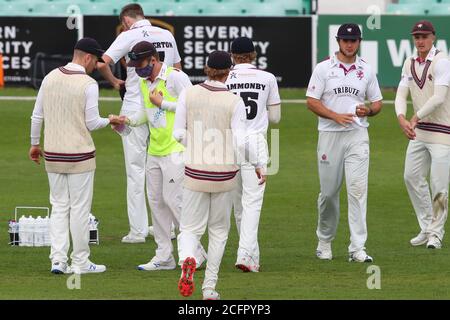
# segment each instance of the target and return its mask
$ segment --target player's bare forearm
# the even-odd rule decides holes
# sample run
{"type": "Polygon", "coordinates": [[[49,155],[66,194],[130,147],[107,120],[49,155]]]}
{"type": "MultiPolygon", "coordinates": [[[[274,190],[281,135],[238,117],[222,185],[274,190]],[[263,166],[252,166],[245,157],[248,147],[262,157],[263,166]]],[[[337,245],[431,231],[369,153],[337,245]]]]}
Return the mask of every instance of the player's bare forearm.
{"type": "Polygon", "coordinates": [[[307,105],[308,109],[315,113],[317,115],[321,117],[333,120],[336,115],[336,113],[324,106],[322,102],[320,100],[308,97],[307,98],[307,105]]]}
{"type": "Polygon", "coordinates": [[[114,85],[115,84],[117,79],[113,74],[109,65],[105,63],[101,63],[99,62],[97,66],[97,68],[99,72],[105,80],[106,80],[112,85],[114,85]]]}
{"type": "Polygon", "coordinates": [[[368,116],[374,116],[380,112],[382,108],[382,100],[380,100],[378,101],[373,102],[370,104],[371,114],[368,116]]]}

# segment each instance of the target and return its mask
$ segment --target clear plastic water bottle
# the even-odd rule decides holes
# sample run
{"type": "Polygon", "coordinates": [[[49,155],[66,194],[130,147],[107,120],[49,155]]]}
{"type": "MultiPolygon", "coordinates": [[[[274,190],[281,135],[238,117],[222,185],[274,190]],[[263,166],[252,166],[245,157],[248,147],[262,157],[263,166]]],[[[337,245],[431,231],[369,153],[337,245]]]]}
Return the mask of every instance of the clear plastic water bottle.
{"type": "Polygon", "coordinates": [[[118,133],[118,134],[122,136],[126,136],[130,134],[132,130],[129,126],[125,124],[120,124],[122,125],[117,125],[113,126],[113,130],[118,133]]]}
{"type": "Polygon", "coordinates": [[[27,219],[24,215],[19,219],[19,246],[26,246],[26,241],[27,241],[26,237],[27,219]]]}
{"type": "Polygon", "coordinates": [[[30,215],[28,218],[28,222],[27,227],[28,225],[27,232],[27,239],[26,246],[31,247],[35,246],[34,245],[34,241],[35,223],[35,219],[30,215]]]}
{"type": "Polygon", "coordinates": [[[47,216],[42,220],[44,220],[43,224],[44,236],[44,246],[51,246],[50,235],[50,220],[48,216],[47,216]]]}
{"type": "Polygon", "coordinates": [[[35,219],[34,228],[34,246],[39,247],[45,246],[44,245],[44,219],[40,216],[39,216],[35,219]]]}
{"type": "Polygon", "coordinates": [[[9,231],[10,239],[10,245],[16,246],[19,245],[19,224],[13,219],[14,220],[10,220],[8,224],[9,228],[8,233],[9,231]]]}

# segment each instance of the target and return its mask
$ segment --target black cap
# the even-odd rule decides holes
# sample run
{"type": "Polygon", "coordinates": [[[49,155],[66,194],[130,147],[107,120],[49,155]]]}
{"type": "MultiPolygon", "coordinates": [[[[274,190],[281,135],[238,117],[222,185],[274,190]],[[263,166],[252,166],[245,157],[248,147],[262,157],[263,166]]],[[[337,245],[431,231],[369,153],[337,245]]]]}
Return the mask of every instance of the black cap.
{"type": "Polygon", "coordinates": [[[413,29],[412,27],[411,35],[420,34],[435,34],[435,30],[433,25],[430,21],[424,20],[422,20],[414,24],[413,29]]]}
{"type": "Polygon", "coordinates": [[[142,41],[133,46],[132,50],[128,53],[128,58],[129,56],[130,60],[127,65],[127,66],[131,67],[135,67],[139,66],[144,59],[148,57],[155,56],[157,53],[156,49],[152,43],[147,41],[142,41]]]}
{"type": "Polygon", "coordinates": [[[358,25],[356,24],[351,23],[347,23],[340,26],[337,33],[336,39],[362,39],[361,35],[361,31],[358,25]]]}
{"type": "Polygon", "coordinates": [[[207,67],[220,70],[227,69],[231,68],[232,63],[230,54],[228,52],[222,51],[214,51],[209,54],[207,63],[207,67]]]}
{"type": "Polygon", "coordinates": [[[255,51],[255,48],[253,42],[250,38],[246,37],[239,37],[234,40],[231,45],[231,51],[233,54],[237,54],[250,53],[255,51]]]}
{"type": "Polygon", "coordinates": [[[74,48],[75,49],[97,56],[99,62],[104,62],[102,58],[102,54],[103,55],[105,51],[104,51],[96,40],[92,38],[81,38],[76,44],[74,48]]]}

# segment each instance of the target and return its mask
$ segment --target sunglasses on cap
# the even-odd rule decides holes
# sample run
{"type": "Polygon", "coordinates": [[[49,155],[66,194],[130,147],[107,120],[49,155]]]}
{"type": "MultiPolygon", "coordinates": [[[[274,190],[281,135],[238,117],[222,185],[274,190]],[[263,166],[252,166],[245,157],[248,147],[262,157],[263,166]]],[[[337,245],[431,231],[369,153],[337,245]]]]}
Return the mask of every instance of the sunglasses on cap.
{"type": "Polygon", "coordinates": [[[128,53],[128,57],[132,60],[134,61],[139,60],[145,57],[149,57],[152,56],[153,52],[153,50],[147,50],[149,51],[145,51],[137,53],[132,51],[128,53]]]}

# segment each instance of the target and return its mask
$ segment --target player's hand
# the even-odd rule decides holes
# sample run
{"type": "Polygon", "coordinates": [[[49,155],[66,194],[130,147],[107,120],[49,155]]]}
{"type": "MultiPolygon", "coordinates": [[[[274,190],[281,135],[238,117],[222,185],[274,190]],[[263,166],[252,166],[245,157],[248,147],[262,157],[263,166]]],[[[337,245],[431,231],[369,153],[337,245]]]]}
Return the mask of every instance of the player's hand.
{"type": "Polygon", "coordinates": [[[41,150],[39,145],[34,145],[33,147],[32,145],[29,151],[29,156],[30,160],[34,161],[35,163],[40,164],[40,157],[44,156],[43,155],[43,154],[42,150],[41,150]]]}
{"type": "Polygon", "coordinates": [[[415,129],[417,125],[419,120],[421,120],[416,116],[418,115],[414,115],[410,120],[409,123],[410,121],[411,128],[414,130],[415,129]]]}
{"type": "Polygon", "coordinates": [[[158,92],[155,88],[149,97],[151,102],[155,105],[159,107],[161,106],[163,99],[163,95],[161,91],[158,92]]]}
{"type": "Polygon", "coordinates": [[[370,116],[372,114],[372,110],[368,107],[364,105],[360,105],[356,107],[356,115],[359,117],[363,117],[370,116]]]}
{"type": "Polygon", "coordinates": [[[411,123],[402,116],[400,116],[399,119],[399,124],[403,132],[408,139],[413,140],[414,140],[416,135],[413,127],[412,127],[411,123]]]}
{"type": "Polygon", "coordinates": [[[350,126],[348,125],[354,122],[354,118],[353,120],[354,114],[348,113],[344,114],[336,114],[333,119],[335,122],[345,127],[346,127],[350,126]]]}
{"type": "Polygon", "coordinates": [[[116,78],[113,84],[113,86],[115,90],[119,90],[125,86],[125,81],[120,79],[118,79],[116,78]]]}
{"type": "Polygon", "coordinates": [[[110,114],[109,117],[108,116],[111,125],[122,125],[127,122],[128,118],[126,116],[122,115],[121,116],[110,114]]]}
{"type": "Polygon", "coordinates": [[[258,185],[261,185],[265,183],[267,179],[267,175],[264,172],[263,168],[257,168],[256,167],[255,172],[259,180],[258,185]]]}

